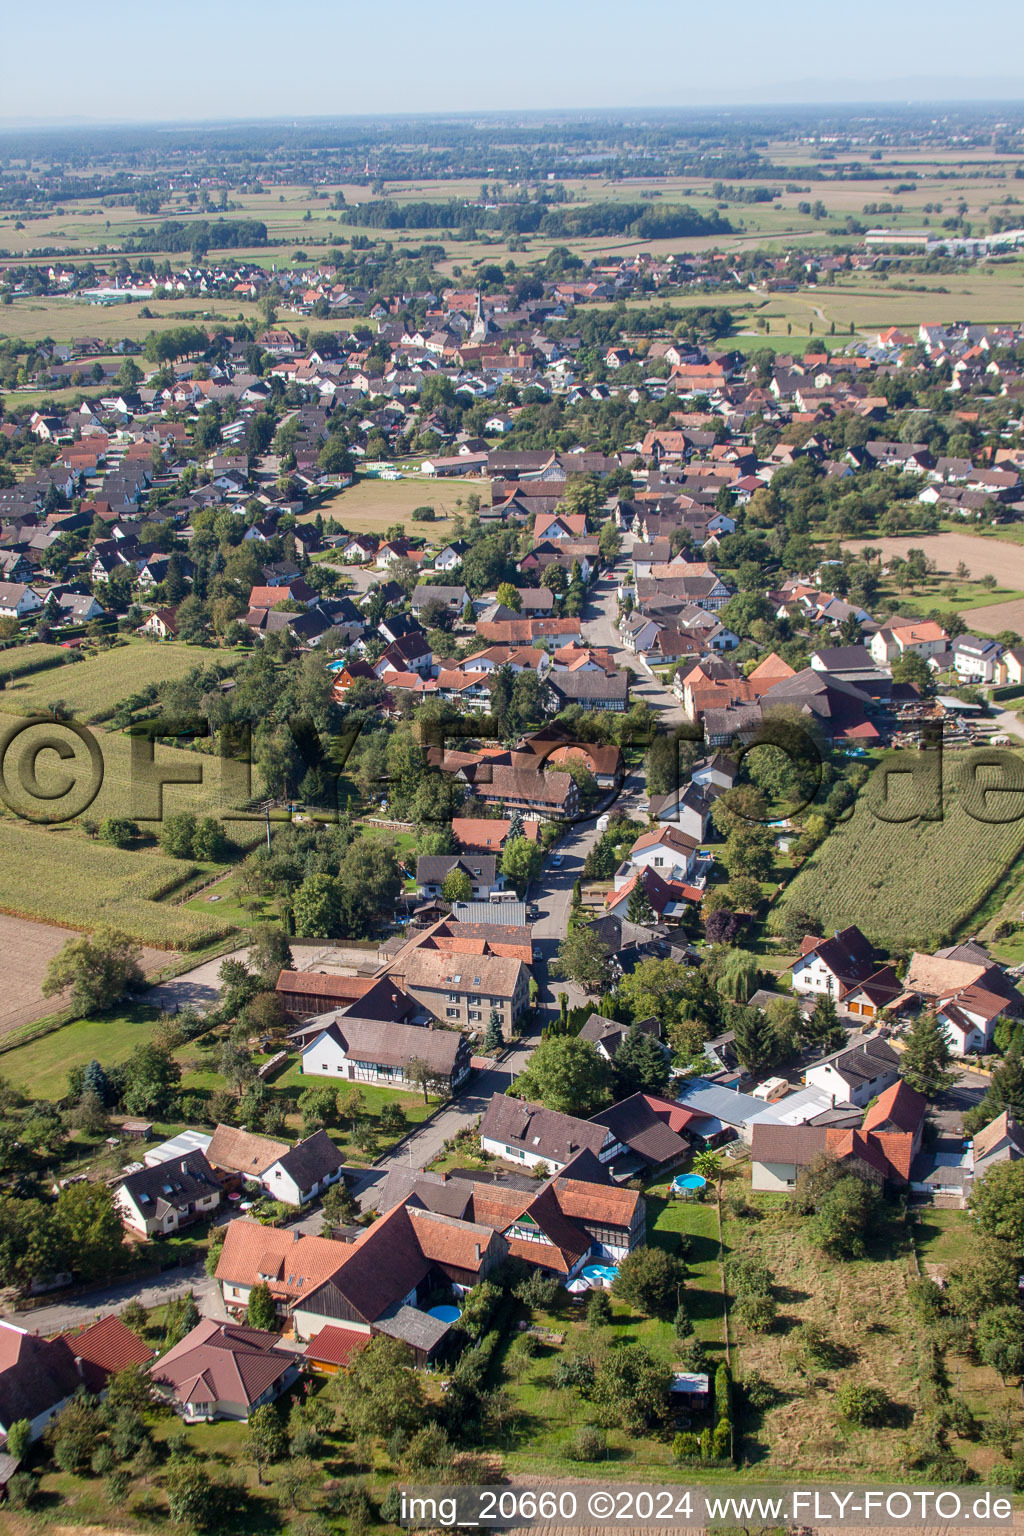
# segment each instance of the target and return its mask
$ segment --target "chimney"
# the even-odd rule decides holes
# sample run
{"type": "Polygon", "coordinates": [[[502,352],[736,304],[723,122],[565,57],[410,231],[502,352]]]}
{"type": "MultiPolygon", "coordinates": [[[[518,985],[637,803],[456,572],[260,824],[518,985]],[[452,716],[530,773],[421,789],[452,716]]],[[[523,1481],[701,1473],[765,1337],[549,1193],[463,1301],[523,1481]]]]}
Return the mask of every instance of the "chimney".
{"type": "Polygon", "coordinates": [[[482,1258],[482,1249],[480,1243],[475,1243],[475,1261],[480,1262],[482,1258]]]}

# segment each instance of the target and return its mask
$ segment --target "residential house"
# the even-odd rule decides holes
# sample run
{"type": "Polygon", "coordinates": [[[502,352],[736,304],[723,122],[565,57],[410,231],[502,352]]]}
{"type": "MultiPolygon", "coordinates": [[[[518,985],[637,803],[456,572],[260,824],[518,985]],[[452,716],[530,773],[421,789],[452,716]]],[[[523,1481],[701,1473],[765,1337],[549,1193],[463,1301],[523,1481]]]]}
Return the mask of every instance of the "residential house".
{"type": "Polygon", "coordinates": [[[614,1139],[607,1127],[549,1110],[538,1104],[495,1093],[491,1099],[479,1127],[480,1145],[483,1150],[528,1168],[534,1168],[542,1164],[552,1172],[559,1172],[585,1149],[600,1161],[604,1150],[610,1152],[614,1139]]]}
{"type": "Polygon", "coordinates": [[[210,1216],[221,1205],[222,1189],[206,1156],[197,1150],[152,1167],[146,1166],[126,1175],[115,1188],[114,1201],[127,1228],[148,1237],[169,1234],[210,1216]]]}
{"type": "MultiPolygon", "coordinates": [[[[577,1037],[589,1041],[606,1062],[613,1064],[619,1048],[629,1032],[630,1026],[607,1018],[595,1012],[590,1014],[577,1037]]],[[[638,1021],[635,1027],[658,1042],[667,1057],[669,1053],[662,1039],[663,1032],[661,1022],[653,1017],[638,1021]]]]}
{"type": "Polygon", "coordinates": [[[239,1128],[218,1124],[206,1148],[206,1158],[210,1165],[221,1177],[221,1182],[227,1187],[246,1181],[259,1182],[268,1167],[290,1150],[288,1144],[239,1128]]]}
{"type": "Polygon", "coordinates": [[[301,1357],[283,1346],[278,1334],[205,1318],[178,1343],[165,1353],[151,1369],[150,1376],[158,1394],[170,1403],[185,1422],[209,1422],[220,1419],[247,1421],[255,1409],[273,1401],[298,1379],[301,1357]]]}
{"type": "Polygon", "coordinates": [[[820,1088],[831,1097],[833,1104],[851,1104],[861,1107],[898,1080],[899,1056],[881,1035],[864,1039],[852,1047],[843,1049],[809,1067],[803,1077],[807,1085],[820,1088]]]}
{"type": "Polygon", "coordinates": [[[890,663],[906,653],[913,652],[926,660],[945,649],[949,643],[948,633],[936,622],[923,620],[912,623],[896,623],[877,630],[871,639],[869,646],[870,654],[880,666],[890,663]]]}
{"type": "Polygon", "coordinates": [[[301,1206],[323,1193],[343,1177],[342,1155],[325,1130],[320,1129],[299,1142],[266,1169],[261,1178],[264,1189],[271,1198],[293,1206],[301,1206]]]}
{"type": "Polygon", "coordinates": [[[498,872],[496,855],[491,854],[465,855],[419,855],[416,864],[416,881],[419,894],[425,898],[441,896],[446,878],[454,871],[462,872],[471,882],[473,900],[488,900],[492,894],[504,888],[505,877],[498,872]]]}
{"type": "Polygon", "coordinates": [[[470,1050],[465,1036],[456,1028],[441,1029],[357,1017],[344,1011],[320,1018],[318,1031],[302,1045],[300,1054],[302,1075],[324,1077],[348,1082],[380,1084],[413,1092],[425,1092],[425,1086],[418,1073],[418,1064],[425,1063],[430,1072],[432,1091],[446,1097],[453,1095],[470,1076],[470,1050]]]}
{"type": "Polygon", "coordinates": [[[824,1155],[855,1167],[864,1176],[876,1182],[905,1186],[910,1180],[911,1166],[920,1150],[927,1101],[901,1079],[881,1094],[869,1109],[860,1128],[817,1125],[753,1124],[751,1138],[752,1186],[755,1190],[782,1192],[794,1188],[801,1169],[824,1155]]]}
{"type": "Polygon", "coordinates": [[[510,1038],[515,1023],[529,1002],[529,970],[520,958],[492,953],[458,953],[421,946],[401,951],[389,965],[388,974],[433,1017],[448,1028],[483,1034],[492,1012],[497,1014],[504,1035],[510,1038]]]}
{"type": "Polygon", "coordinates": [[[420,585],[413,590],[411,601],[412,612],[418,618],[423,611],[437,604],[441,605],[449,615],[460,617],[466,604],[468,594],[464,586],[420,585]]]}
{"type": "Polygon", "coordinates": [[[21,619],[43,607],[43,600],[32,587],[20,582],[2,581],[0,585],[0,618],[21,619]]]}
{"type": "Polygon", "coordinates": [[[999,680],[1003,647],[993,638],[968,633],[957,637],[952,641],[953,665],[959,679],[968,684],[993,684],[999,680]]]}

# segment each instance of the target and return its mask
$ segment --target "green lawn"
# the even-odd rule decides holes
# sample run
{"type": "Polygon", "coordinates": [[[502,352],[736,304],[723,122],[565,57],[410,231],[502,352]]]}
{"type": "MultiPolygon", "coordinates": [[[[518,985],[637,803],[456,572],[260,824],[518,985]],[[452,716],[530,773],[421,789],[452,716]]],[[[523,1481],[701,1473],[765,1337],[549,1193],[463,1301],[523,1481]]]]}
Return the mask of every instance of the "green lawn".
{"type": "Polygon", "coordinates": [[[99,1060],[106,1066],[125,1060],[137,1045],[152,1038],[157,1029],[161,1015],[158,1009],[139,1004],[92,1019],[81,1019],[62,1027],[50,1034],[0,1055],[0,1074],[18,1088],[37,1099],[59,1099],[66,1090],[68,1070],[75,1066],[83,1066],[93,1059],[99,1060]]]}

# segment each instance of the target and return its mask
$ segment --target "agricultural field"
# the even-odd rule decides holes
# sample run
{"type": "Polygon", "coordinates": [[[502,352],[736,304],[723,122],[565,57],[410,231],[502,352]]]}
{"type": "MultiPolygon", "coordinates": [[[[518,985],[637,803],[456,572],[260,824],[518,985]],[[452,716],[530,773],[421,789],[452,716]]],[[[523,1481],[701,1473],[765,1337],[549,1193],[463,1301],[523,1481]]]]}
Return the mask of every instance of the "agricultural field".
{"type": "MultiPolygon", "coordinates": [[[[66,929],[11,916],[0,915],[0,951],[6,960],[3,995],[0,999],[0,1042],[34,1022],[65,1007],[68,1000],[60,996],[48,999],[42,997],[41,986],[49,962],[73,935],[66,929]]],[[[153,975],[175,958],[174,953],[145,947],[141,963],[147,975],[153,975]]]]}
{"type": "MultiPolygon", "coordinates": [[[[40,752],[34,766],[40,787],[55,797],[46,803],[56,819],[67,814],[69,831],[81,831],[82,817],[98,823],[113,815],[137,820],[144,835],[157,835],[161,815],[186,809],[201,815],[220,815],[226,819],[228,835],[238,842],[248,842],[254,819],[234,810],[249,800],[255,780],[245,762],[223,759],[211,750],[194,750],[154,743],[151,775],[156,772],[170,775],[159,792],[144,766],[134,773],[132,763],[133,740],[125,733],[94,728],[89,732],[103,762],[102,782],[94,800],[83,808],[86,791],[94,782],[87,746],[62,722],[30,725],[14,738],[4,760],[4,773],[14,809],[32,815],[39,809],[38,801],[23,800],[18,786],[22,768],[43,735],[51,734],[74,751],[74,761],[59,759],[54,752],[40,752]],[[56,791],[70,779],[73,787],[62,797],[56,791]]],[[[12,717],[0,717],[0,746],[18,729],[12,717]]],[[[144,754],[145,741],[134,750],[144,754]]]]}
{"type": "MultiPolygon", "coordinates": [[[[894,822],[878,818],[872,807],[883,792],[882,768],[887,760],[901,760],[904,768],[912,766],[910,754],[888,754],[860,794],[849,822],[836,827],[805,863],[772,912],[768,928],[777,932],[790,909],[815,914],[826,932],[856,923],[875,945],[887,950],[937,947],[956,935],[1024,852],[1024,808],[1015,821],[995,825],[976,820],[965,812],[962,791],[968,756],[947,753],[943,765],[943,819],[894,822]]],[[[931,806],[934,798],[905,772],[889,778],[889,814],[912,816],[922,801],[931,806]]]]}
{"type": "Polygon", "coordinates": [[[220,920],[161,902],[164,897],[198,872],[199,866],[154,852],[133,853],[88,840],[75,826],[66,824],[44,829],[4,815],[0,822],[0,912],[50,923],[66,928],[91,929],[101,922],[121,928],[140,942],[165,950],[198,948],[221,937],[231,927],[220,920]]]}
{"type": "MultiPolygon", "coordinates": [[[[53,669],[21,679],[16,671],[0,696],[0,711],[15,714],[49,713],[51,702],[60,699],[76,720],[88,723],[101,721],[111,714],[119,702],[149,686],[184,677],[191,669],[230,661],[230,653],[214,653],[180,643],[139,640],[86,655],[85,659],[69,664],[58,673],[53,669]]],[[[31,655],[22,670],[52,653],[66,662],[70,653],[57,647],[30,645],[14,655],[31,655]]],[[[0,677],[12,674],[0,654],[0,677]]]]}
{"type": "MultiPolygon", "coordinates": [[[[49,670],[69,661],[69,652],[57,645],[32,642],[15,646],[0,652],[0,681],[9,688],[12,681],[44,670],[49,670]]],[[[4,706],[0,697],[0,707],[4,706]]]]}

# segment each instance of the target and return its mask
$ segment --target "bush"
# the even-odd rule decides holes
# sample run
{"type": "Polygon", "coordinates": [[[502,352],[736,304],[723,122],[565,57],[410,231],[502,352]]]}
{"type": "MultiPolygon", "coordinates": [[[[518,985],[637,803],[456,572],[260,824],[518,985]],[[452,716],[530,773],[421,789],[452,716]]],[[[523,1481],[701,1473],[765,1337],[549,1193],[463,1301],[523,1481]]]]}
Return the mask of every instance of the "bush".
{"type": "Polygon", "coordinates": [[[600,1431],[589,1425],[578,1430],[565,1447],[564,1454],[568,1460],[576,1462],[589,1462],[603,1459],[607,1451],[606,1439],[600,1431]]]}
{"type": "Polygon", "coordinates": [[[612,1313],[611,1304],[607,1293],[603,1290],[593,1290],[589,1296],[586,1309],[586,1318],[588,1327],[598,1327],[612,1322],[612,1313]]]}
{"type": "Polygon", "coordinates": [[[744,1397],[747,1404],[756,1411],[762,1411],[771,1407],[778,1401],[779,1395],[778,1389],[765,1378],[755,1373],[748,1377],[743,1384],[742,1388],[744,1397]]]}
{"type": "Polygon", "coordinates": [[[732,1439],[731,1426],[728,1420],[723,1418],[719,1420],[714,1430],[712,1440],[712,1453],[715,1460],[727,1459],[731,1454],[731,1443],[732,1439]]]}
{"type": "Polygon", "coordinates": [[[772,1295],[743,1295],[738,1299],[734,1310],[737,1317],[750,1331],[757,1333],[770,1332],[775,1325],[778,1309],[776,1301],[772,1295]]]}
{"type": "Polygon", "coordinates": [[[682,1432],[677,1434],[673,1442],[673,1457],[680,1464],[695,1462],[700,1459],[701,1447],[701,1439],[697,1434],[690,1432],[682,1432]]]}
{"type": "Polygon", "coordinates": [[[731,1376],[728,1365],[722,1361],[717,1368],[714,1381],[715,1407],[716,1416],[718,1420],[731,1418],[731,1376]]]}
{"type": "Polygon", "coordinates": [[[880,1426],[888,1422],[891,1412],[891,1403],[889,1397],[882,1389],[857,1382],[845,1382],[836,1393],[836,1406],[841,1417],[849,1422],[865,1427],[880,1426]]]}

